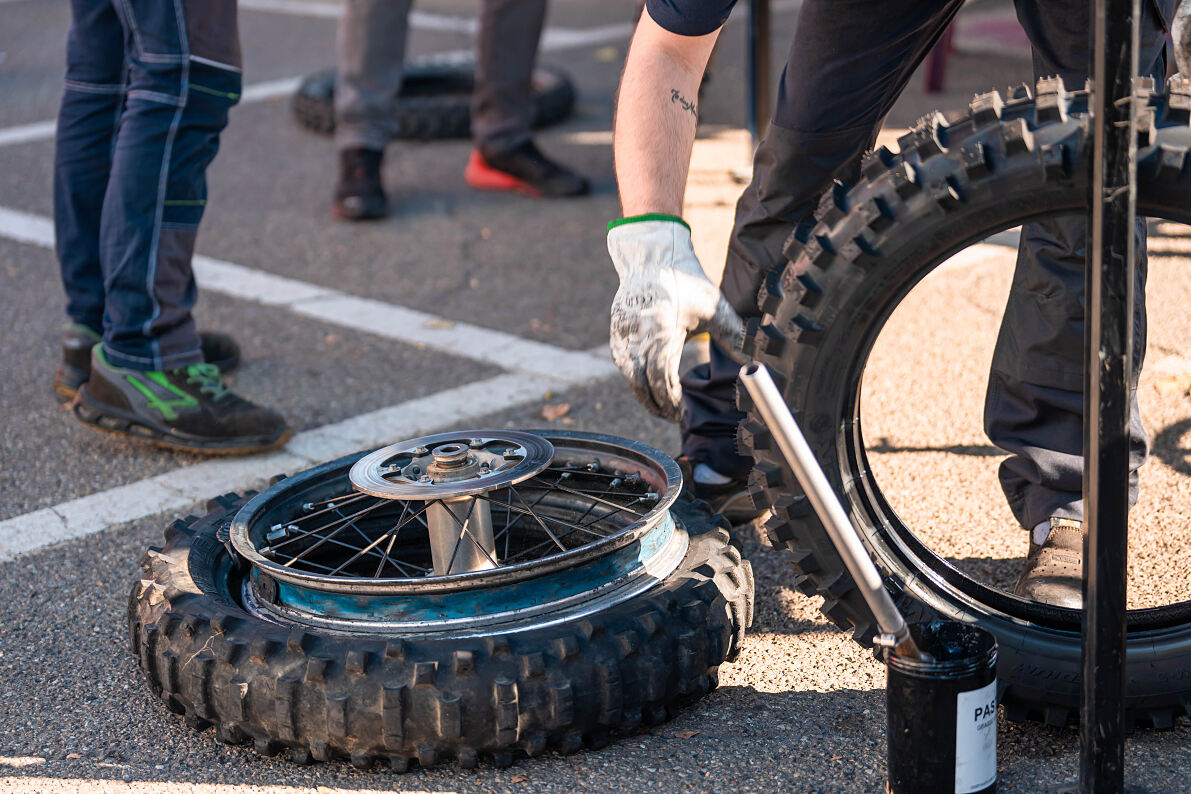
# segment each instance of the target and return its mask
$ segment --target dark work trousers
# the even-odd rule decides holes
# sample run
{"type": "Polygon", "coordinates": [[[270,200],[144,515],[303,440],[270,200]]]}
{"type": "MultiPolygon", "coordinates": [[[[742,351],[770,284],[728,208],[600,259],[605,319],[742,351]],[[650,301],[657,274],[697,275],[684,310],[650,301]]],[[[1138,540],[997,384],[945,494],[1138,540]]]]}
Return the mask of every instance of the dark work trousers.
{"type": "MultiPolygon", "coordinates": [[[[753,178],[738,203],[722,288],[726,297],[744,317],[757,316],[756,291],[768,270],[786,263],[780,249],[797,224],[811,222],[818,196],[836,179],[857,180],[861,155],[873,145],[878,128],[914,71],[954,17],[963,0],[806,0],[801,8],[771,125],[755,156],[753,178]]],[[[1000,469],[1001,482],[1015,517],[1029,528],[1053,515],[1081,518],[1082,450],[1082,390],[1085,221],[1080,216],[1029,223],[1024,227],[1016,272],[992,365],[984,420],[991,440],[1011,454],[1000,469]]],[[[735,428],[741,416],[734,406],[737,365],[713,345],[711,362],[684,375],[683,453],[737,479],[747,475],[751,462],[735,451],[735,428]]],[[[1091,22],[1087,0],[1016,0],[1017,14],[1033,45],[1036,76],[1060,75],[1069,87],[1082,88],[1090,63],[1091,22]]],[[[1153,0],[1143,4],[1142,72],[1164,76],[1164,22],[1173,12],[1174,0],[1153,0]]],[[[1139,256],[1135,370],[1139,370],[1145,343],[1144,291],[1145,253],[1139,256]]],[[[1135,499],[1136,470],[1144,460],[1147,444],[1134,402],[1131,447],[1135,499]]],[[[1139,222],[1140,252],[1144,252],[1144,226],[1139,222]]]]}
{"type": "MultiPolygon", "coordinates": [[[[337,38],[336,139],[339,149],[358,148],[383,149],[398,131],[395,109],[403,75],[408,21],[412,0],[346,0],[337,38]]],[[[546,11],[546,0],[482,0],[476,48],[475,85],[471,108],[471,132],[478,147],[486,152],[505,152],[530,141],[534,116],[532,76],[546,11]]]]}
{"type": "Polygon", "coordinates": [[[114,365],[142,370],[172,369],[203,361],[191,311],[197,295],[191,264],[196,234],[206,203],[205,170],[216,154],[220,134],[242,88],[235,0],[72,0],[72,24],[67,45],[67,71],[57,130],[54,169],[55,236],[70,319],[102,334],[108,360],[114,365]]]}

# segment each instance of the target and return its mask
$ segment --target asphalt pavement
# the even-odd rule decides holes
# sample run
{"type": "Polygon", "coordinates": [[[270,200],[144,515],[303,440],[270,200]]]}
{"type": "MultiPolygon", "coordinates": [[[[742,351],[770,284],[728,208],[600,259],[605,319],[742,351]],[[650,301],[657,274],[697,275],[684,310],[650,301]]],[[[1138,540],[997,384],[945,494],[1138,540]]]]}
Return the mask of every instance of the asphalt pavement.
{"type": "MultiPolygon", "coordinates": [[[[298,128],[287,104],[294,79],[333,64],[335,2],[316,0],[241,0],[246,83],[259,91],[235,110],[210,175],[210,205],[199,236],[200,325],[234,333],[245,350],[235,389],[285,412],[300,435],[283,454],[216,463],[95,434],[64,413],[51,392],[63,303],[46,221],[51,212],[52,137],[69,15],[67,0],[0,0],[0,312],[6,330],[0,395],[0,670],[0,791],[194,792],[539,791],[881,791],[884,779],[884,669],[792,587],[784,555],[762,544],[755,526],[740,529],[757,581],[757,617],[740,659],[721,668],[719,689],[669,723],[619,740],[602,750],[521,760],[510,769],[357,770],[339,761],[305,768],[191,731],[149,694],[129,649],[123,612],[141,553],[168,524],[222,491],[258,487],[271,475],[371,445],[458,426],[571,427],[637,439],[677,454],[677,430],[639,409],[606,358],[607,312],[616,281],[604,247],[604,224],[618,214],[610,144],[613,99],[634,11],[634,1],[555,0],[543,60],[567,69],[579,93],[574,117],[539,134],[541,148],[590,176],[596,189],[588,198],[551,202],[471,191],[462,180],[468,142],[394,143],[384,171],[396,211],[390,219],[348,226],[328,216],[337,163],[333,142],[298,128]]],[[[1013,249],[987,245],[984,255],[935,273],[914,291],[880,339],[865,379],[865,411],[870,460],[885,493],[919,534],[964,571],[999,586],[1010,586],[1026,547],[995,486],[999,453],[981,433],[980,411],[988,361],[1011,271],[1013,249]]],[[[1154,447],[1132,528],[1130,600],[1140,607],[1187,597],[1191,509],[1191,365],[1185,230],[1156,228],[1150,279],[1151,341],[1140,396],[1154,447]]],[[[744,120],[744,28],[736,18],[722,36],[715,74],[704,93],[691,203],[708,235],[698,244],[715,271],[737,192],[730,168],[747,159],[744,120]]],[[[1008,3],[983,0],[965,10],[943,93],[926,96],[918,74],[886,123],[901,129],[932,108],[964,108],[972,93],[1030,80],[1029,56],[1015,35],[1008,3]]],[[[1075,731],[1002,721],[998,748],[1001,791],[1044,791],[1074,779],[1079,759],[1075,731]]],[[[1183,718],[1171,730],[1130,735],[1127,778],[1138,791],[1191,791],[1191,725],[1183,718]]],[[[411,56],[469,49],[467,25],[419,24],[410,35],[411,56]]],[[[467,20],[476,14],[472,0],[428,0],[417,7],[431,21],[467,20]]],[[[774,4],[775,72],[794,22],[796,1],[774,4]]]]}

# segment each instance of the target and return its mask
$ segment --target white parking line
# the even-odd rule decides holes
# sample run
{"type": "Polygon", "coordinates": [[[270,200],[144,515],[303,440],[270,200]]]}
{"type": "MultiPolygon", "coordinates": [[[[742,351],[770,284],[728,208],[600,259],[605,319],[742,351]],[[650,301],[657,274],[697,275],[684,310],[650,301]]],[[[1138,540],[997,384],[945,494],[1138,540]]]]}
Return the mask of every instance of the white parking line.
{"type": "Polygon", "coordinates": [[[419,436],[448,424],[461,429],[476,417],[542,398],[545,392],[560,385],[554,380],[530,376],[507,374],[458,387],[296,434],[281,451],[239,459],[214,459],[18,516],[0,522],[0,562],[61,542],[93,534],[113,526],[176,509],[228,492],[258,485],[277,472],[289,473],[357,451],[419,436]]]}
{"type": "MultiPolygon", "coordinates": [[[[613,374],[616,370],[604,357],[581,351],[568,350],[496,330],[450,320],[416,310],[350,294],[197,254],[192,262],[200,289],[285,309],[332,324],[498,366],[503,369],[566,382],[613,374]]],[[[53,248],[53,224],[49,218],[0,207],[0,237],[48,248],[53,248]]]]}
{"type": "Polygon", "coordinates": [[[51,120],[8,127],[0,130],[0,146],[10,145],[52,138],[56,130],[56,121],[51,120]]]}

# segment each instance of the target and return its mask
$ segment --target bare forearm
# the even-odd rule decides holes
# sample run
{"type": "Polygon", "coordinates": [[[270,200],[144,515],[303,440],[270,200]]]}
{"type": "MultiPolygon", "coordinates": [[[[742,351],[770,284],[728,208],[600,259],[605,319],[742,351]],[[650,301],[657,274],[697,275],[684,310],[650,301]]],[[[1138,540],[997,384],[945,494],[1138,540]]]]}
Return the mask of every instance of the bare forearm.
{"type": "Polygon", "coordinates": [[[616,172],[623,214],[629,216],[651,213],[662,213],[680,216],[697,121],[697,95],[702,73],[718,33],[697,37],[678,36],[662,29],[644,12],[632,43],[620,87],[614,131],[614,151],[616,172]]]}

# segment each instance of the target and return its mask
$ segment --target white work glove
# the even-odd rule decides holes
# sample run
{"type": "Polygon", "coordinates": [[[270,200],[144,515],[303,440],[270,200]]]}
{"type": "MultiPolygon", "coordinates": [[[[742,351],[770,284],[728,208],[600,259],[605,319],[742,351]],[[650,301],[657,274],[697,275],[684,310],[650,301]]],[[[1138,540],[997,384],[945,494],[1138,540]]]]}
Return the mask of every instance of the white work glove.
{"type": "Polygon", "coordinates": [[[739,357],[744,337],[744,323],[705,274],[694,253],[689,227],[680,219],[663,215],[643,215],[611,222],[608,233],[607,246],[621,283],[611,306],[611,350],[614,361],[624,374],[636,399],[655,415],[678,422],[682,413],[679,368],[683,347],[690,337],[706,330],[732,357],[739,357]]]}

